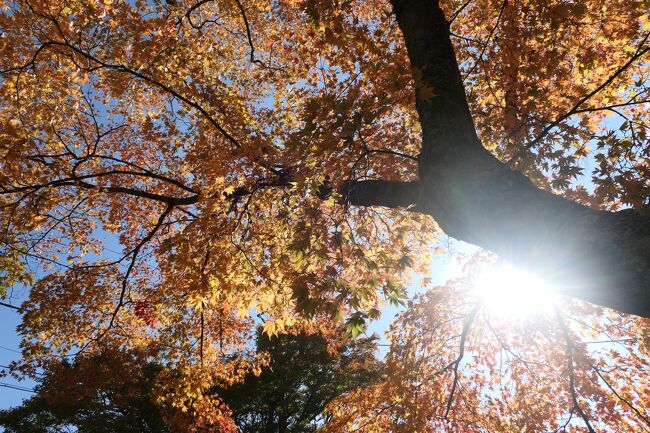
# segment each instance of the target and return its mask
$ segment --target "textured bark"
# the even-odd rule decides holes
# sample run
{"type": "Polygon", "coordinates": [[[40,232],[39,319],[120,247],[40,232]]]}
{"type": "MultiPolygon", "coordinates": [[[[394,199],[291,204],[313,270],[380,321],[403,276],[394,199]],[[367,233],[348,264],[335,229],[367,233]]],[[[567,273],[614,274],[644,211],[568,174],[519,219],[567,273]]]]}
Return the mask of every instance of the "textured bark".
{"type": "Polygon", "coordinates": [[[428,100],[417,98],[416,103],[422,129],[422,149],[419,159],[420,182],[403,183],[375,181],[348,185],[348,199],[353,205],[402,207],[413,205],[413,210],[431,215],[448,235],[493,251],[509,261],[539,274],[564,294],[624,312],[650,317],[650,218],[629,212],[613,213],[593,210],[536,188],[525,176],[508,168],[483,147],[475,131],[445,18],[435,0],[393,0],[394,11],[405,39],[412,67],[421,70],[424,83],[434,89],[436,96],[428,100]]]}

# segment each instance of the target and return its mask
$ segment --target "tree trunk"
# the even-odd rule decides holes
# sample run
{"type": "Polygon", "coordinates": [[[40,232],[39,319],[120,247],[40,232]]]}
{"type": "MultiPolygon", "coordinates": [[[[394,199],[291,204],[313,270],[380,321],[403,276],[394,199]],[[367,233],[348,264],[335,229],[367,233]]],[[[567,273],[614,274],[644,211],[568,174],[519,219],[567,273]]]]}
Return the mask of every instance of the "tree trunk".
{"type": "Polygon", "coordinates": [[[603,306],[650,318],[650,218],[626,211],[615,213],[593,210],[536,188],[525,176],[508,168],[483,147],[476,133],[467,102],[458,66],[449,36],[447,21],[435,0],[392,0],[394,12],[405,39],[412,68],[420,70],[425,84],[433,88],[436,96],[427,100],[417,96],[416,104],[422,128],[422,149],[419,159],[419,182],[402,183],[378,181],[366,181],[347,186],[347,199],[355,205],[397,207],[415,205],[414,210],[431,215],[448,235],[493,251],[505,259],[540,275],[561,293],[603,306]]]}

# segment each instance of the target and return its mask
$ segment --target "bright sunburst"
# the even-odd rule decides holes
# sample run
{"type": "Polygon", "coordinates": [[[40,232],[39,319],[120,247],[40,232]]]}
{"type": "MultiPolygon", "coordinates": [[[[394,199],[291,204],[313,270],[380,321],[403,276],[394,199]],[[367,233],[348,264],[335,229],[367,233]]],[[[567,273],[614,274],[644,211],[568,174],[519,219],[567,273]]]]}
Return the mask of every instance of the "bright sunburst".
{"type": "Polygon", "coordinates": [[[507,317],[522,317],[537,314],[544,314],[552,311],[553,291],[551,287],[538,277],[509,264],[498,264],[486,268],[476,276],[474,284],[485,306],[489,312],[495,315],[507,317]]]}

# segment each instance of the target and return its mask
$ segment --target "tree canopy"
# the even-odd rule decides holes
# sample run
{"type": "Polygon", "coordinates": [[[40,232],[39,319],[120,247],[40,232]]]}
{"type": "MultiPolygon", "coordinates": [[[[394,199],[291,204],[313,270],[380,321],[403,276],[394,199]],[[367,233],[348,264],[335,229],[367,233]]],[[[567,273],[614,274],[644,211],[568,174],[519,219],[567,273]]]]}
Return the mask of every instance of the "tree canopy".
{"type": "MultiPolygon", "coordinates": [[[[315,431],[325,418],[324,407],[335,398],[359,387],[378,382],[381,377],[382,364],[375,359],[376,338],[351,339],[345,332],[328,339],[319,334],[286,334],[270,337],[259,330],[256,339],[256,350],[268,357],[268,363],[259,374],[248,374],[242,382],[227,388],[217,385],[207,393],[218,394],[229,409],[234,422],[241,433],[310,433],[315,431]]],[[[173,408],[155,405],[157,374],[162,369],[161,360],[150,359],[147,365],[138,365],[137,360],[142,354],[106,351],[87,357],[81,357],[72,364],[66,360],[50,366],[47,371],[39,376],[36,395],[24,401],[21,406],[0,411],[0,424],[7,433],[59,433],[65,431],[80,431],[86,433],[166,433],[170,431],[164,419],[172,417],[173,408]]]]}
{"type": "Polygon", "coordinates": [[[354,340],[337,335],[334,339],[339,341],[336,345],[330,345],[322,335],[286,334],[271,337],[260,332],[257,336],[257,351],[268,355],[269,361],[259,375],[249,374],[241,384],[214,390],[228,406],[233,413],[233,418],[241,433],[314,433],[327,418],[324,407],[334,399],[356,389],[378,382],[382,375],[382,364],[375,359],[376,338],[371,337],[354,340]]]}
{"type": "Polygon", "coordinates": [[[118,351],[103,351],[77,360],[73,363],[66,361],[51,364],[48,370],[38,378],[39,383],[36,388],[36,395],[26,400],[20,406],[0,411],[0,426],[8,433],[56,433],[77,431],[88,433],[168,433],[159,409],[152,400],[156,374],[160,367],[152,363],[143,367],[135,362],[137,355],[118,351]]]}
{"type": "Polygon", "coordinates": [[[165,360],[157,402],[197,418],[177,421],[188,431],[231,419],[221,400],[206,391],[215,384],[232,386],[266,365],[267,357],[250,349],[256,323],[262,322],[266,334],[317,332],[330,336],[342,320],[356,336],[387,302],[403,303],[414,272],[422,275],[424,289],[431,287],[428,271],[435,240],[442,232],[486,249],[547,279],[565,299],[565,308],[523,330],[519,322],[492,324],[468,283],[451,282],[414,300],[392,332],[391,381],[350,394],[333,409],[332,428],[380,431],[449,422],[455,412],[468,423],[461,428],[505,431],[538,430],[547,418],[558,429],[593,430],[604,424],[620,432],[648,426],[648,382],[640,375],[647,363],[650,269],[648,104],[650,29],[647,0],[393,0],[389,1],[335,0],[134,0],[0,0],[0,251],[0,290],[29,285],[29,298],[22,306],[22,361],[13,366],[16,373],[30,374],[60,358],[112,349],[134,351],[165,360]],[[538,395],[549,404],[537,408],[529,401],[483,413],[480,403],[495,396],[489,381],[498,376],[494,350],[508,351],[523,362],[510,370],[512,383],[537,384],[503,391],[516,397],[538,395]],[[554,372],[536,368],[515,349],[536,332],[529,350],[553,357],[554,372]],[[599,335],[624,348],[600,357],[583,342],[599,335]],[[340,418],[344,405],[357,405],[358,419],[340,418]],[[489,323],[496,328],[491,338],[482,335],[489,323]]]}

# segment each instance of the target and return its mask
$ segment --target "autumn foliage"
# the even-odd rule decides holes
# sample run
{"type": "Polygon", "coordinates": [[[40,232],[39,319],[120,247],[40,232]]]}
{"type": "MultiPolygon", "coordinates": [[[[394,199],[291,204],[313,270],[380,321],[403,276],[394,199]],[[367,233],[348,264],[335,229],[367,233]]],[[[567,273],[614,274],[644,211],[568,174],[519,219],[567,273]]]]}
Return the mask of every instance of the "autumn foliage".
{"type": "Polygon", "coordinates": [[[386,360],[386,380],[382,383],[358,390],[329,404],[334,417],[322,430],[326,432],[354,431],[371,432],[486,432],[597,431],[637,432],[647,430],[649,421],[647,410],[650,383],[643,372],[648,369],[649,346],[648,325],[633,317],[612,315],[599,308],[565,300],[561,309],[521,317],[498,314],[483,305],[473,286],[474,273],[468,271],[467,275],[415,297],[393,325],[389,333],[391,348],[386,360]]]}
{"type": "MultiPolygon", "coordinates": [[[[634,432],[650,429],[649,332],[648,320],[563,297],[556,312],[519,321],[493,317],[481,304],[471,284],[476,258],[463,276],[440,287],[432,287],[428,268],[440,228],[427,212],[400,203],[396,194],[381,203],[364,203],[354,186],[371,181],[417,182],[422,171],[423,126],[418,108],[445,102],[427,77],[450,68],[434,64],[413,68],[393,7],[410,8],[409,2],[312,0],[136,1],[111,0],[0,0],[0,295],[19,285],[29,286],[29,297],[22,306],[22,360],[13,366],[13,374],[32,375],[70,355],[80,359],[99,353],[130,354],[125,366],[136,371],[154,360],[164,366],[156,375],[154,404],[169,408],[167,422],[179,431],[237,431],[227,406],[207,389],[231,386],[263,368],[269,360],[250,346],[257,323],[269,334],[317,332],[333,340],[342,322],[356,337],[387,303],[406,303],[406,288],[417,273],[423,287],[391,328],[386,381],[355,390],[330,403],[325,432],[472,431],[601,431],[634,432]]],[[[650,20],[647,0],[473,0],[440,2],[455,51],[471,114],[481,143],[506,166],[527,176],[538,188],[595,209],[644,219],[649,203],[648,89],[650,20]]],[[[438,2],[423,2],[433,11],[438,2]]]]}

